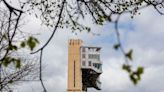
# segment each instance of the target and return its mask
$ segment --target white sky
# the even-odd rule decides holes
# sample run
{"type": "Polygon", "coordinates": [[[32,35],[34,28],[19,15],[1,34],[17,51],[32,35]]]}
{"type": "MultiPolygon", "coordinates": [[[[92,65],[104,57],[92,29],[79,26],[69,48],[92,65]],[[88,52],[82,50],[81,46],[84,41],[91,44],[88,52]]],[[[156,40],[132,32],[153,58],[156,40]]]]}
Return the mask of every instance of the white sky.
{"type": "MultiPolygon", "coordinates": [[[[72,34],[70,30],[64,29],[66,30],[58,30],[50,44],[46,47],[43,60],[45,67],[43,72],[43,76],[44,82],[48,91],[49,92],[66,92],[67,88],[67,53],[68,53],[67,49],[68,39],[75,38],[79,38],[83,40],[87,44],[91,45],[100,46],[103,48],[101,54],[101,59],[103,63],[103,74],[101,75],[102,89],[101,91],[97,91],[93,89],[89,89],[89,92],[164,92],[164,72],[163,74],[164,66],[164,17],[155,12],[153,8],[147,8],[141,11],[141,15],[136,16],[131,20],[129,15],[123,15],[119,23],[121,24],[119,29],[121,33],[121,37],[124,43],[126,50],[130,49],[134,49],[134,67],[140,65],[145,67],[145,71],[142,77],[142,81],[135,87],[129,79],[128,74],[121,69],[121,65],[124,61],[122,55],[118,52],[115,51],[112,47],[116,41],[113,27],[108,23],[103,26],[92,25],[91,23],[87,23],[92,27],[92,32],[100,33],[100,36],[94,36],[90,34],[83,32],[76,35],[72,34]],[[132,26],[133,30],[130,30],[132,26]]],[[[49,36],[50,31],[46,30],[42,30],[38,21],[34,17],[29,17],[29,23],[24,27],[26,31],[35,32],[41,31],[41,33],[38,37],[41,41],[41,46],[49,36]]],[[[34,82],[32,83],[20,84],[19,86],[13,87],[15,88],[14,92],[43,92],[41,87],[40,82],[34,82]]]]}

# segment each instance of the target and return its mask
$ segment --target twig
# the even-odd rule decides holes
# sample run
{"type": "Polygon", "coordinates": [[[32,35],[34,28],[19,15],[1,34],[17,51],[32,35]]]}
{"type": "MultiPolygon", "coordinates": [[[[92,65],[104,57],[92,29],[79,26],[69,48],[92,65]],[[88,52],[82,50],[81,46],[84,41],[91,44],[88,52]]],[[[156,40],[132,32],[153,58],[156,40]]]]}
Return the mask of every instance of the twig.
{"type": "Polygon", "coordinates": [[[51,35],[47,41],[41,48],[36,51],[31,53],[32,54],[34,54],[40,51],[46,47],[52,39],[55,33],[56,32],[61,19],[62,14],[64,7],[65,1],[67,0],[63,0],[61,10],[59,14],[59,17],[56,24],[54,29],[51,35]]]}
{"type": "Polygon", "coordinates": [[[44,85],[42,78],[42,61],[43,49],[41,49],[40,52],[40,73],[39,78],[44,91],[42,92],[47,92],[47,91],[44,85]]]}

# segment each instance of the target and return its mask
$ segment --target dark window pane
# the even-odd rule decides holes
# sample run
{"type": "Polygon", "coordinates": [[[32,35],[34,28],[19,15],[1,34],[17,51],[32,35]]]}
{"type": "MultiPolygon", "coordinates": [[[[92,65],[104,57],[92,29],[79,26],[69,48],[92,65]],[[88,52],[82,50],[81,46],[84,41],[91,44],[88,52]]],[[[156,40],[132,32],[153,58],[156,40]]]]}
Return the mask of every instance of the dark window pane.
{"type": "Polygon", "coordinates": [[[82,61],[82,65],[85,66],[85,61],[82,61]]]}
{"type": "Polygon", "coordinates": [[[85,52],[85,48],[82,48],[82,52],[85,52]]]}
{"type": "Polygon", "coordinates": [[[91,61],[89,61],[89,66],[91,66],[91,61]]]}
{"type": "Polygon", "coordinates": [[[85,58],[85,54],[82,54],[82,58],[85,58]]]}

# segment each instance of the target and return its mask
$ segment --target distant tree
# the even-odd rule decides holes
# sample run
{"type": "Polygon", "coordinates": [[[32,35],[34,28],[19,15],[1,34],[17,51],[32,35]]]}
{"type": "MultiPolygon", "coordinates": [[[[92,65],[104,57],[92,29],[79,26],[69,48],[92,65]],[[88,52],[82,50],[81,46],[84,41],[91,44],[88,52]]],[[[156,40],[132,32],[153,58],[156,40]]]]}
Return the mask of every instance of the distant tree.
{"type": "Polygon", "coordinates": [[[15,84],[22,82],[20,81],[30,81],[34,80],[37,75],[38,71],[39,68],[37,64],[38,59],[35,59],[36,57],[35,58],[30,56],[30,55],[23,53],[23,50],[22,50],[25,46],[26,44],[30,44],[29,45],[30,49],[33,49],[33,47],[30,47],[31,44],[30,39],[35,39],[31,37],[21,31],[20,28],[24,24],[14,24],[18,21],[17,17],[10,17],[10,22],[8,18],[12,15],[9,15],[4,9],[0,9],[0,48],[0,91],[6,92],[10,92],[9,91],[12,85],[15,84]],[[17,32],[16,30],[15,28],[17,28],[17,32]],[[26,40],[27,38],[27,42],[26,40]]]}
{"type": "MultiPolygon", "coordinates": [[[[18,0],[20,5],[19,9],[15,8],[12,3],[11,3],[7,0],[1,0],[0,3],[4,5],[6,7],[0,7],[8,9],[8,15],[9,13],[8,22],[8,28],[6,32],[9,32],[10,28],[10,23],[13,17],[13,14],[16,18],[17,16],[14,28],[16,30],[13,32],[18,31],[17,26],[20,20],[21,15],[28,15],[26,14],[35,15],[37,19],[38,18],[42,20],[43,24],[44,24],[48,27],[50,27],[54,28],[50,37],[49,38],[41,48],[35,51],[32,51],[32,55],[33,54],[40,52],[40,79],[45,92],[46,92],[46,90],[43,84],[42,79],[41,65],[42,61],[42,56],[44,48],[47,46],[53,37],[58,28],[68,28],[72,29],[73,32],[77,32],[75,30],[92,32],[90,28],[86,25],[81,23],[81,19],[82,20],[88,16],[92,18],[93,23],[99,25],[103,25],[105,21],[106,22],[114,23],[115,27],[115,32],[117,36],[117,41],[115,45],[113,46],[115,50],[121,49],[120,50],[125,58],[125,62],[122,66],[123,70],[127,71],[129,74],[130,79],[131,79],[134,84],[137,84],[138,82],[141,78],[141,74],[143,74],[144,70],[144,68],[139,66],[137,70],[133,70],[131,65],[128,62],[133,60],[133,51],[131,48],[129,51],[125,51],[122,45],[120,38],[119,30],[118,25],[119,20],[122,14],[129,13],[131,14],[132,19],[135,15],[140,14],[138,10],[146,8],[152,6],[159,14],[163,15],[164,13],[162,12],[164,8],[164,1],[162,0],[22,0],[18,0]],[[115,16],[116,18],[112,17],[115,16]]],[[[21,41],[23,48],[25,44],[32,50],[35,47],[37,42],[38,42],[36,38],[32,37],[29,37],[29,41],[25,42],[26,41],[21,41]]],[[[9,39],[8,42],[7,47],[15,48],[16,47],[11,44],[12,42],[12,35],[7,35],[9,39]]],[[[3,59],[2,57],[1,62],[4,62],[5,57],[6,59],[6,54],[5,54],[3,59]]],[[[8,54],[9,51],[7,49],[6,53],[8,54]]]]}
{"type": "Polygon", "coordinates": [[[8,91],[12,90],[12,88],[20,84],[20,83],[34,81],[34,80],[38,80],[38,68],[39,68],[37,64],[38,63],[33,61],[37,61],[37,58],[32,58],[34,59],[29,58],[25,57],[27,58],[21,58],[21,62],[22,64],[20,68],[19,69],[15,69],[15,65],[14,67],[11,63],[8,67],[2,66],[1,67],[1,75],[0,88],[1,92],[10,92],[8,91]]]}

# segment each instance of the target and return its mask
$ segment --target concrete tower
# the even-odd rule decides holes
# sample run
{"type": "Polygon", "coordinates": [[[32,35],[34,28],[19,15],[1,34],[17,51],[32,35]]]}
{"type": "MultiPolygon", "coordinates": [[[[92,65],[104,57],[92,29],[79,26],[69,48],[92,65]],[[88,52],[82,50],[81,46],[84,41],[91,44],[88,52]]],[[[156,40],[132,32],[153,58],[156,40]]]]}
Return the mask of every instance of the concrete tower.
{"type": "Polygon", "coordinates": [[[70,41],[69,39],[68,52],[68,87],[67,91],[70,92],[86,92],[87,90],[87,88],[92,87],[97,88],[95,89],[100,90],[101,82],[99,80],[99,76],[102,72],[102,67],[101,69],[102,63],[100,61],[100,47],[82,46],[83,43],[82,40],[76,39],[71,39],[70,41]]]}
{"type": "Polygon", "coordinates": [[[81,74],[82,75],[81,71],[80,56],[80,48],[82,44],[82,41],[80,40],[73,40],[73,39],[69,41],[68,50],[68,92],[82,92],[82,78],[81,74]]]}

